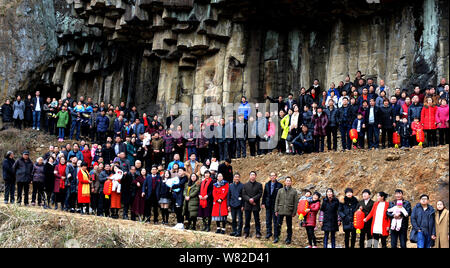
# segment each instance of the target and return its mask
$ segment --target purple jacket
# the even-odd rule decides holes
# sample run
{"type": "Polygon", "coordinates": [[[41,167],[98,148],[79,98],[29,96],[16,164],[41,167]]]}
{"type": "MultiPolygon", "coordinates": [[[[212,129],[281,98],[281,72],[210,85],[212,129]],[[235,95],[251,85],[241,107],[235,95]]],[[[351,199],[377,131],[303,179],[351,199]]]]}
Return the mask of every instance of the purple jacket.
{"type": "Polygon", "coordinates": [[[174,147],[175,143],[174,142],[175,140],[173,136],[166,135],[163,137],[164,143],[164,147],[165,153],[170,153],[174,147]]]}
{"type": "Polygon", "coordinates": [[[328,118],[326,114],[327,113],[322,112],[321,116],[319,118],[318,114],[314,115],[312,120],[314,124],[314,135],[317,136],[326,136],[326,127],[328,123],[328,118]]]}

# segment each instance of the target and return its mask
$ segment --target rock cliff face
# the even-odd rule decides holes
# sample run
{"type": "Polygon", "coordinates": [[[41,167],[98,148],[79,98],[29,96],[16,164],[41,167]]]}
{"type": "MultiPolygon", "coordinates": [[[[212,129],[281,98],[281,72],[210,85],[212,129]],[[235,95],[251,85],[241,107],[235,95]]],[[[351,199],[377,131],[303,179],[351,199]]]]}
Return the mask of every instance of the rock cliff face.
{"type": "Polygon", "coordinates": [[[230,102],[238,102],[241,95],[246,95],[250,101],[261,101],[264,94],[273,95],[295,93],[303,86],[307,87],[318,77],[324,89],[332,82],[339,83],[348,73],[353,78],[358,69],[368,77],[386,80],[389,87],[411,88],[414,83],[423,86],[437,83],[440,77],[449,77],[448,38],[448,0],[383,1],[379,4],[369,4],[361,0],[325,1],[257,0],[69,0],[55,0],[54,4],[48,0],[23,0],[11,5],[0,1],[0,34],[2,38],[0,60],[8,63],[0,65],[0,86],[4,97],[39,87],[47,95],[88,95],[114,103],[125,101],[149,112],[166,113],[174,102],[184,102],[199,112],[206,102],[217,102],[221,105],[230,102]],[[12,16],[29,5],[33,16],[12,16]],[[16,52],[23,51],[23,44],[29,44],[30,54],[25,57],[16,52]],[[20,33],[24,32],[27,39],[21,39],[20,33]],[[15,61],[16,67],[7,62],[15,61]],[[49,6],[43,10],[39,6],[49,6]]]}

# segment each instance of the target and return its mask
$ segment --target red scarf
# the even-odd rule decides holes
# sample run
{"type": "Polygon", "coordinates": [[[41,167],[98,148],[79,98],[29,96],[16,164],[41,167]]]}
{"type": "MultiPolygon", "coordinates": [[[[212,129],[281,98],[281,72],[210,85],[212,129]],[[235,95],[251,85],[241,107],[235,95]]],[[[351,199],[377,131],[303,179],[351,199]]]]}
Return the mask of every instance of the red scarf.
{"type": "MultiPolygon", "coordinates": [[[[59,164],[58,167],[58,172],[61,177],[65,176],[66,164],[62,165],[63,164],[59,164]]],[[[60,189],[64,189],[65,187],[65,180],[64,180],[61,178],[60,183],[60,189]]]]}
{"type": "MultiPolygon", "coordinates": [[[[209,179],[202,181],[200,192],[200,195],[203,197],[207,195],[207,193],[209,185],[212,181],[212,180],[210,177],[209,179]]],[[[207,199],[201,199],[200,201],[200,205],[202,208],[206,208],[207,206],[207,199]]]]}

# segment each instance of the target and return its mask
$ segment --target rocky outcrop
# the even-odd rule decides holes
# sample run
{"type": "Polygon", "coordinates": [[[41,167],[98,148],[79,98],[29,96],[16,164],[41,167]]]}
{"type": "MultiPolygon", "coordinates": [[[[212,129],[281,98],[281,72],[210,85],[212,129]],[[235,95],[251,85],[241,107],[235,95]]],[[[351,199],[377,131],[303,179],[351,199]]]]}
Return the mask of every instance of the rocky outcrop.
{"type": "MultiPolygon", "coordinates": [[[[26,68],[40,75],[40,81],[32,84],[22,75],[5,87],[9,96],[20,90],[42,88],[46,95],[92,95],[95,101],[104,100],[117,104],[124,101],[148,112],[166,113],[172,103],[183,102],[199,112],[207,102],[218,102],[222,107],[225,103],[238,102],[240,96],[246,95],[250,101],[262,101],[265,93],[274,96],[291,92],[298,94],[300,88],[311,84],[313,79],[318,78],[325,89],[331,82],[339,83],[348,73],[353,77],[357,70],[376,80],[384,79],[391,88],[397,87],[410,89],[414,83],[423,86],[436,83],[440,77],[449,77],[448,62],[448,0],[384,1],[380,4],[369,4],[354,0],[336,1],[325,6],[319,1],[189,0],[67,0],[67,5],[56,0],[56,33],[58,40],[57,52],[44,48],[54,59],[48,63],[46,69],[26,68]]],[[[14,76],[10,67],[0,73],[14,76]]],[[[42,64],[49,58],[34,58],[42,64]]],[[[37,0],[24,0],[21,2],[36,2],[37,0]]],[[[11,45],[6,51],[15,51],[11,45]]],[[[0,24],[4,31],[8,26],[0,24]]],[[[9,6],[8,13],[15,8],[9,6]]]]}

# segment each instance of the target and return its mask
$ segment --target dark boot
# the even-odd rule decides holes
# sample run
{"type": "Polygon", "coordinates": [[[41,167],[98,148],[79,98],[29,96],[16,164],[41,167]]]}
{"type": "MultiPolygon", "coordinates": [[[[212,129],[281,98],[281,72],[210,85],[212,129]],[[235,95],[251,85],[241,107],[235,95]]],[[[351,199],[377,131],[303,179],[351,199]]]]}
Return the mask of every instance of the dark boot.
{"type": "Polygon", "coordinates": [[[202,230],[202,231],[206,231],[208,228],[207,221],[204,217],[203,222],[203,226],[204,226],[202,230]]]}

